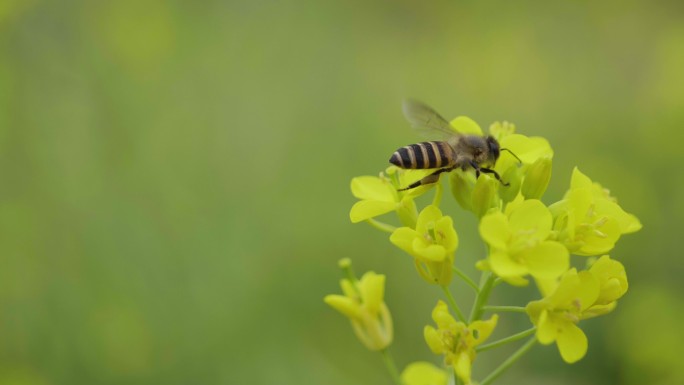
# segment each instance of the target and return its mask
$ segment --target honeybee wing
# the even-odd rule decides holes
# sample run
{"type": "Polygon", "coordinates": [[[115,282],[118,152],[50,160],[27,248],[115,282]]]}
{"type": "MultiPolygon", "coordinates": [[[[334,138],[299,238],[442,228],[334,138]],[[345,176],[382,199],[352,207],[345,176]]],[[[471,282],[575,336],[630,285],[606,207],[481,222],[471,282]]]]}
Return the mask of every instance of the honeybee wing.
{"type": "Polygon", "coordinates": [[[438,133],[443,138],[451,138],[463,135],[454,130],[450,123],[432,108],[422,103],[415,100],[408,99],[403,102],[403,112],[405,117],[413,128],[424,134],[434,134],[438,133]]]}

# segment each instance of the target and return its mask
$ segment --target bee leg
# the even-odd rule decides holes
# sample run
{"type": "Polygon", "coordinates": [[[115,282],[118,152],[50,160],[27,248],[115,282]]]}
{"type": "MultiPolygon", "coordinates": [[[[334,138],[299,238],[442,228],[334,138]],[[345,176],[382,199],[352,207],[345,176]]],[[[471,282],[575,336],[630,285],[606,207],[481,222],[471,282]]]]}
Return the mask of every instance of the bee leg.
{"type": "Polygon", "coordinates": [[[479,170],[480,171],[484,173],[493,174],[496,179],[505,186],[509,186],[511,184],[503,182],[499,174],[494,170],[487,168],[480,167],[479,170]]]}
{"type": "Polygon", "coordinates": [[[444,172],[447,172],[453,170],[453,167],[448,167],[446,168],[439,169],[432,173],[402,189],[398,189],[398,191],[404,191],[418,187],[422,185],[430,184],[435,183],[439,181],[439,175],[444,172]]]}

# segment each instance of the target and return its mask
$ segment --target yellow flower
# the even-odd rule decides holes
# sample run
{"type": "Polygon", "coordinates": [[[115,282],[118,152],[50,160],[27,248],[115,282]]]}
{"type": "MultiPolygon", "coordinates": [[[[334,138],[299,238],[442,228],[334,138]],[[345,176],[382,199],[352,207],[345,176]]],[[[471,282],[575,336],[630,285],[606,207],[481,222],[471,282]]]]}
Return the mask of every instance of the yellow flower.
{"type": "Polygon", "coordinates": [[[574,268],[570,270],[555,284],[551,284],[547,281],[540,288],[546,297],[540,300],[531,302],[527,305],[526,310],[532,321],[537,327],[536,337],[543,344],[556,343],[563,360],[569,363],[573,363],[581,359],[586,353],[588,346],[587,338],[583,332],[577,325],[579,321],[608,313],[615,308],[616,302],[627,290],[627,278],[623,266],[619,262],[612,260],[607,255],[602,257],[587,271],[578,272],[574,268]]]}
{"type": "Polygon", "coordinates": [[[576,325],[582,317],[582,313],[595,302],[599,294],[599,282],[590,272],[583,272],[579,273],[573,268],[562,278],[555,290],[542,300],[532,301],[527,305],[526,310],[537,329],[536,335],[539,342],[547,345],[555,342],[564,361],[568,363],[573,363],[579,360],[586,354],[588,343],[586,336],[580,328],[576,325]]]}
{"type": "Polygon", "coordinates": [[[392,211],[396,211],[402,223],[408,226],[414,226],[417,214],[414,198],[427,191],[429,187],[420,187],[403,192],[397,190],[427,175],[427,170],[402,170],[395,166],[391,166],[386,169],[386,173],[382,173],[378,176],[362,176],[353,178],[351,182],[351,190],[353,195],[360,200],[354,204],[350,212],[350,219],[354,224],[392,211]]]}
{"type": "Polygon", "coordinates": [[[620,262],[610,259],[609,255],[604,255],[590,266],[589,270],[599,282],[600,288],[599,296],[594,305],[589,308],[583,315],[584,319],[605,314],[613,310],[617,303],[616,301],[624,295],[628,289],[628,282],[624,266],[620,262]]]}
{"type": "Polygon", "coordinates": [[[611,250],[622,234],[632,233],[641,229],[641,224],[635,216],[626,212],[617,204],[615,199],[597,183],[593,182],[575,167],[572,177],[570,190],[565,194],[565,198],[549,207],[554,217],[554,229],[558,234],[558,240],[564,243],[573,254],[588,256],[603,254],[611,250]]]}
{"type": "Polygon", "coordinates": [[[476,321],[467,326],[462,322],[458,322],[450,315],[447,304],[439,300],[432,313],[432,317],[438,328],[429,325],[424,328],[424,336],[427,343],[433,353],[445,355],[445,364],[453,367],[456,374],[465,384],[471,384],[471,376],[472,364],[476,355],[475,348],[486,340],[491,334],[496,326],[498,318],[496,314],[486,321],[476,321]]]}
{"type": "Polygon", "coordinates": [[[370,350],[377,351],[384,349],[391,344],[393,337],[393,326],[389,309],[383,301],[385,276],[369,271],[358,281],[347,279],[341,280],[341,285],[344,295],[327,295],[323,300],[329,305],[350,319],[354,332],[362,343],[370,350]]]}
{"type": "MultiPolygon", "coordinates": [[[[515,125],[507,122],[495,122],[490,126],[489,131],[499,142],[501,148],[507,148],[520,158],[524,165],[531,165],[541,158],[551,158],[553,155],[553,151],[545,138],[539,137],[529,137],[516,133],[515,125]]],[[[508,152],[502,151],[501,156],[497,162],[495,170],[502,174],[512,166],[518,166],[519,161],[508,152]]]]}
{"type": "Polygon", "coordinates": [[[458,236],[453,226],[453,220],[447,216],[443,216],[440,210],[435,206],[430,205],[422,210],[418,218],[415,230],[409,227],[403,227],[396,229],[390,237],[390,241],[395,245],[413,256],[416,267],[421,276],[429,283],[436,283],[443,286],[450,282],[452,274],[452,266],[454,259],[454,253],[458,245],[458,236]]]}
{"type": "Polygon", "coordinates": [[[490,252],[486,265],[497,275],[508,282],[515,285],[523,285],[528,283],[523,277],[529,274],[536,278],[543,279],[555,279],[565,272],[569,266],[569,255],[567,249],[559,242],[548,240],[551,233],[552,219],[550,212],[541,201],[532,199],[524,201],[520,198],[506,206],[506,213],[496,212],[491,212],[481,219],[479,228],[481,236],[490,245],[490,252]]]}

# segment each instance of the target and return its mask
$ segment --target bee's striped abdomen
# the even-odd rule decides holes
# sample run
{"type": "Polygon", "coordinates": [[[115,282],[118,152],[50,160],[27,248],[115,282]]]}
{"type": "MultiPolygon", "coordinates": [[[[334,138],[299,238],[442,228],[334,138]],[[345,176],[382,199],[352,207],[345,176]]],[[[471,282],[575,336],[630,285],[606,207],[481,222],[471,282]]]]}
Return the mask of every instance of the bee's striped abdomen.
{"type": "Polygon", "coordinates": [[[449,165],[453,152],[450,146],[445,142],[434,141],[430,142],[423,142],[406,146],[399,149],[393,153],[390,159],[390,163],[405,169],[427,169],[443,167],[449,165]]]}

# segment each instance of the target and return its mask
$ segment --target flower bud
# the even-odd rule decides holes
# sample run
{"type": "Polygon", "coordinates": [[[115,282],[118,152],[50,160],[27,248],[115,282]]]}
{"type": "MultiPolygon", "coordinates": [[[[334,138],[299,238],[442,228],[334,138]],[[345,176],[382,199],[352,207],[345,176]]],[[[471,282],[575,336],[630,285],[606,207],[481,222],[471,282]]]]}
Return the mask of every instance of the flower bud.
{"type": "Polygon", "coordinates": [[[450,175],[450,182],[452,194],[460,206],[465,210],[473,212],[471,201],[472,193],[475,183],[475,179],[473,173],[467,173],[459,169],[451,172],[450,175]]]}
{"type": "Polygon", "coordinates": [[[623,296],[628,289],[628,282],[624,267],[620,262],[610,259],[609,255],[604,255],[593,264],[589,271],[599,280],[601,286],[599,297],[595,303],[602,305],[610,304],[623,296]]]}
{"type": "Polygon", "coordinates": [[[489,128],[489,133],[497,139],[497,140],[501,140],[503,137],[511,135],[515,133],[515,125],[512,123],[506,121],[502,122],[497,121],[491,124],[489,128]]]}
{"type": "Polygon", "coordinates": [[[508,167],[501,177],[503,182],[499,184],[499,195],[505,204],[506,203],[513,201],[517,196],[521,188],[522,180],[522,171],[517,163],[508,167]],[[507,185],[502,184],[504,183],[509,184],[507,185]]]}
{"type": "Polygon", "coordinates": [[[483,173],[477,180],[473,189],[471,199],[472,211],[480,218],[486,214],[489,209],[498,206],[498,189],[500,182],[494,178],[490,177],[483,173]]]}
{"type": "Polygon", "coordinates": [[[527,199],[540,199],[547,187],[551,177],[552,169],[552,161],[550,157],[546,156],[538,159],[532,164],[528,168],[521,190],[523,196],[527,199]]]}
{"type": "Polygon", "coordinates": [[[354,332],[361,342],[369,349],[375,351],[382,350],[391,344],[393,336],[393,328],[392,319],[388,309],[383,299],[384,295],[385,275],[368,272],[358,281],[346,279],[341,281],[344,295],[328,295],[323,299],[327,304],[347,317],[351,322],[354,332]]]}
{"type": "Polygon", "coordinates": [[[418,215],[417,207],[413,199],[408,196],[404,196],[398,204],[396,210],[397,215],[403,225],[411,228],[415,228],[418,215]]]}

